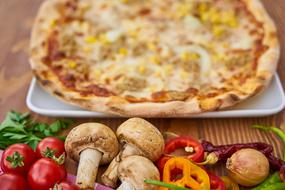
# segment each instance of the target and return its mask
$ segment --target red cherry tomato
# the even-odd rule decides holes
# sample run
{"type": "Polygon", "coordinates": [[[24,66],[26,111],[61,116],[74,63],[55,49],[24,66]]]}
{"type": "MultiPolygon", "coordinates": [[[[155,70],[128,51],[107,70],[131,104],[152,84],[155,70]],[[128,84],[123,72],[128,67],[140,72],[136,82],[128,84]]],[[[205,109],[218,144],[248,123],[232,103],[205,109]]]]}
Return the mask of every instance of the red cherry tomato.
{"type": "Polygon", "coordinates": [[[23,176],[15,173],[5,173],[1,175],[0,176],[0,188],[4,190],[28,190],[28,184],[25,180],[23,176]]]}
{"type": "Polygon", "coordinates": [[[32,165],[36,160],[36,155],[32,148],[25,144],[16,144],[9,146],[4,152],[1,159],[1,167],[4,172],[11,172],[21,174],[23,175],[27,174],[29,170],[32,165]]]}
{"type": "Polygon", "coordinates": [[[38,144],[36,148],[36,153],[38,158],[42,158],[46,157],[51,158],[54,156],[58,158],[59,157],[64,153],[65,153],[64,144],[65,143],[61,140],[57,138],[53,137],[49,137],[45,138],[41,141],[38,144]]]}
{"type": "Polygon", "coordinates": [[[60,183],[55,185],[55,186],[54,190],[80,190],[80,189],[77,185],[64,181],[60,183]]]}
{"type": "Polygon", "coordinates": [[[48,189],[54,187],[55,184],[60,182],[64,180],[66,177],[66,171],[63,165],[61,165],[57,164],[54,160],[47,158],[41,158],[33,164],[29,171],[28,176],[28,181],[30,186],[32,190],[50,190],[48,189]]]}

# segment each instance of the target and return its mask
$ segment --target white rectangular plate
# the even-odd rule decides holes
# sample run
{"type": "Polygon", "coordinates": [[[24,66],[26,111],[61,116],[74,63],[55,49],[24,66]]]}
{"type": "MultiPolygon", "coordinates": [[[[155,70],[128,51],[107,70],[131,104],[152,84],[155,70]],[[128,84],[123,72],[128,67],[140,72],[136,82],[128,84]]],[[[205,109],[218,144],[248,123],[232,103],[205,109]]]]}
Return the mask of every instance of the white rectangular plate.
{"type": "MultiPolygon", "coordinates": [[[[251,98],[229,109],[221,111],[212,112],[204,113],[196,115],[189,115],[189,118],[212,118],[235,117],[253,117],[271,115],[280,112],[284,108],[285,104],[285,98],[283,89],[279,78],[277,74],[276,74],[270,86],[261,94],[257,96],[251,98]]],[[[96,112],[88,111],[61,101],[55,97],[49,94],[40,87],[37,83],[35,77],[31,82],[30,86],[26,101],[27,104],[30,109],[35,112],[43,115],[59,117],[95,117],[100,118],[113,117],[117,117],[117,116],[100,113],[96,112]]]]}

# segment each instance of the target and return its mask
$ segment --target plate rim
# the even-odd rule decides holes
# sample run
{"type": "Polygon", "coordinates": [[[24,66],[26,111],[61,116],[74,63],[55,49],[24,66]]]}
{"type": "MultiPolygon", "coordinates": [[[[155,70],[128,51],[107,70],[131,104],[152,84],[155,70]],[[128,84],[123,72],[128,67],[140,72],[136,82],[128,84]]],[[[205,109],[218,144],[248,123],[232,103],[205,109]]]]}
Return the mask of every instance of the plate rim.
{"type": "MultiPolygon", "coordinates": [[[[284,109],[285,105],[285,96],[283,87],[280,79],[277,73],[276,75],[275,73],[274,78],[276,81],[278,89],[280,89],[282,99],[282,103],[278,106],[274,108],[266,109],[260,109],[238,110],[223,110],[214,112],[210,112],[198,114],[188,115],[190,116],[178,117],[172,117],[175,118],[211,118],[218,117],[216,118],[238,117],[252,117],[252,116],[256,117],[267,116],[275,114],[279,112],[284,109]]],[[[91,111],[85,110],[49,110],[37,107],[32,102],[32,97],[35,87],[36,83],[36,79],[34,76],[29,86],[28,93],[26,99],[26,103],[29,109],[36,113],[49,116],[64,117],[87,117],[108,118],[106,117],[112,118],[116,118],[121,117],[123,116],[120,116],[91,111]]]]}

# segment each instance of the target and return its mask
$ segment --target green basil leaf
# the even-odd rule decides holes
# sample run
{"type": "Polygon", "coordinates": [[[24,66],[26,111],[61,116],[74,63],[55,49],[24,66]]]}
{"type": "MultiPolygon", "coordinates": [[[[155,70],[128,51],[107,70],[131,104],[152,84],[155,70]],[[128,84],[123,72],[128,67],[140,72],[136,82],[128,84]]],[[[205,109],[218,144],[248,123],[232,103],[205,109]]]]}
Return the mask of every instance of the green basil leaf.
{"type": "Polygon", "coordinates": [[[45,129],[47,130],[44,130],[43,134],[46,136],[44,137],[53,136],[55,135],[48,129],[45,129]]]}
{"type": "MultiPolygon", "coordinates": [[[[0,125],[0,148],[4,149],[8,147],[9,145],[17,143],[24,143],[28,144],[33,148],[35,148],[39,141],[44,138],[48,136],[53,136],[58,137],[57,133],[65,129],[70,126],[70,124],[74,122],[71,120],[58,120],[54,122],[50,125],[46,123],[41,123],[36,121],[31,117],[29,113],[24,113],[24,114],[14,111],[9,111],[6,116],[2,123],[0,125]]],[[[61,137],[59,138],[63,139],[66,137],[61,137]]]]}
{"type": "Polygon", "coordinates": [[[50,132],[52,133],[56,133],[60,131],[62,127],[61,121],[57,120],[59,121],[56,121],[50,125],[50,132]]]}
{"type": "Polygon", "coordinates": [[[23,134],[11,133],[6,133],[2,135],[5,137],[9,137],[9,138],[14,140],[18,140],[22,139],[27,138],[27,135],[23,134]]]}
{"type": "Polygon", "coordinates": [[[35,125],[33,129],[33,131],[39,132],[43,133],[48,127],[48,125],[44,123],[39,123],[35,124],[35,125]]]}

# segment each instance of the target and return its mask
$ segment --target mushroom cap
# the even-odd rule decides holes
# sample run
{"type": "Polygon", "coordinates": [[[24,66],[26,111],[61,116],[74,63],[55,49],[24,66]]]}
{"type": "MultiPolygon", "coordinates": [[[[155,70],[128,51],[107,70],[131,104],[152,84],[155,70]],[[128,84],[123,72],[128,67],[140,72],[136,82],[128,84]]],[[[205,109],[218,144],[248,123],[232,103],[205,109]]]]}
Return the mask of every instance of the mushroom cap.
{"type": "Polygon", "coordinates": [[[65,149],[70,158],[78,162],[80,158],[80,153],[84,150],[89,148],[99,150],[102,154],[102,158],[99,164],[105,164],[110,162],[117,154],[119,149],[119,145],[115,134],[110,128],[105,125],[98,123],[84,123],[72,129],[68,135],[65,142],[65,149]]]}
{"type": "Polygon", "coordinates": [[[126,121],[119,126],[116,133],[119,140],[122,144],[127,143],[125,144],[130,144],[135,147],[139,149],[144,155],[141,155],[148,158],[153,161],[156,161],[161,155],[163,151],[164,147],[164,140],[162,135],[158,129],[146,120],[139,118],[131,118],[126,121]]]}
{"type": "Polygon", "coordinates": [[[160,175],[158,170],[154,164],[153,163],[153,162],[146,158],[141,156],[133,155],[135,156],[131,156],[127,157],[121,161],[118,167],[118,176],[121,181],[124,181],[131,184],[134,188],[134,189],[141,190],[153,190],[157,189],[157,187],[149,184],[144,183],[144,180],[147,179],[156,180],[160,180],[160,175]]]}

